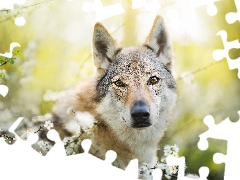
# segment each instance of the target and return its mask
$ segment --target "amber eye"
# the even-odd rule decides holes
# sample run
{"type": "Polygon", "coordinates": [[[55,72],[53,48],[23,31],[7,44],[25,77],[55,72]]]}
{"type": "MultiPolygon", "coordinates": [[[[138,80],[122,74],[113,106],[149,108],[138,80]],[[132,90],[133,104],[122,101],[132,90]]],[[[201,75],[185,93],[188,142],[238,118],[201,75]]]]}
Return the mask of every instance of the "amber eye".
{"type": "Polygon", "coordinates": [[[118,80],[114,82],[115,85],[119,87],[125,87],[126,85],[120,80],[118,80]]]}
{"type": "Polygon", "coordinates": [[[151,77],[150,77],[147,83],[149,85],[153,85],[159,82],[160,79],[158,77],[154,76],[153,76],[151,77]]]}

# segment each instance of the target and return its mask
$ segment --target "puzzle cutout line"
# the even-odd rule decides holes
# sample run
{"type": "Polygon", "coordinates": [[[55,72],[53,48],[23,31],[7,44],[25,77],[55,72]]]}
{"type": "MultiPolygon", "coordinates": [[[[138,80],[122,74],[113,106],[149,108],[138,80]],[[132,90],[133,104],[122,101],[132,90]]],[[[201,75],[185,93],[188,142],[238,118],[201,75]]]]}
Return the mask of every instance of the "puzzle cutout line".
{"type": "MultiPolygon", "coordinates": [[[[122,177],[127,180],[130,176],[132,180],[137,178],[135,173],[130,173],[128,177],[122,174],[118,176],[119,169],[117,169],[116,173],[111,169],[115,168],[111,164],[117,156],[114,153],[106,154],[105,167],[102,161],[87,153],[92,142],[87,141],[83,141],[83,146],[85,153],[65,158],[66,162],[60,164],[74,164],[78,162],[76,167],[72,166],[69,170],[67,166],[60,167],[56,166],[56,162],[59,162],[59,156],[63,156],[60,161],[64,160],[63,154],[65,151],[58,135],[54,130],[49,131],[48,138],[54,140],[56,144],[46,157],[39,156],[37,152],[34,151],[29,147],[38,139],[32,134],[27,142],[22,141],[14,132],[14,125],[20,122],[21,118],[12,125],[9,131],[15,134],[18,139],[15,144],[11,146],[7,146],[2,138],[0,138],[0,160],[5,163],[1,163],[0,168],[5,170],[0,173],[2,177],[18,178],[26,169],[32,168],[30,172],[35,174],[36,179],[43,179],[39,172],[44,166],[48,179],[55,178],[59,175],[60,178],[66,177],[67,179],[72,175],[68,172],[78,172],[77,175],[72,176],[74,178],[79,177],[79,173],[87,174],[87,179],[92,179],[88,177],[95,174],[94,179],[99,178],[100,173],[104,175],[103,179],[107,179],[106,176],[110,172],[114,172],[114,179],[122,177]],[[14,162],[9,160],[9,157],[17,162],[23,162],[21,166],[14,168],[14,173],[12,173],[12,169],[14,162]],[[56,174],[54,174],[53,167],[56,167],[56,174]],[[37,167],[39,163],[41,167],[37,167]],[[92,173],[93,169],[96,173],[92,173]],[[35,158],[28,158],[31,156],[35,158]],[[74,171],[73,168],[77,168],[74,171]],[[84,160],[84,155],[86,156],[84,160]]],[[[210,116],[204,117],[204,122],[209,128],[209,130],[199,136],[200,140],[198,145],[201,150],[207,149],[207,138],[223,139],[228,141],[228,148],[227,155],[223,155],[218,153],[214,154],[214,162],[218,163],[225,162],[226,164],[224,180],[235,179],[233,176],[238,169],[236,163],[240,161],[239,150],[237,143],[240,135],[239,130],[240,122],[233,123],[228,119],[217,125],[214,124],[214,119],[210,116]],[[222,133],[227,129],[227,133],[222,133]]],[[[230,59],[228,53],[231,48],[239,48],[240,44],[238,40],[227,42],[227,32],[223,30],[218,32],[222,39],[224,46],[224,50],[217,50],[213,52],[214,59],[219,60],[225,57],[227,59],[230,69],[238,68],[238,76],[240,79],[240,59],[234,60],[230,59]]],[[[102,14],[106,12],[112,16],[125,12],[120,3],[113,5],[110,7],[103,7],[100,0],[94,0],[96,2],[83,5],[83,9],[87,12],[94,10],[96,13],[97,19],[100,20],[107,18],[108,16],[102,14]],[[110,9],[114,9],[114,11],[110,11],[110,9]]],[[[192,7],[196,7],[202,5],[207,5],[207,11],[209,15],[213,16],[217,14],[217,9],[214,4],[217,0],[192,1],[192,7]]],[[[226,14],[226,21],[230,24],[240,19],[239,16],[240,10],[240,1],[235,0],[236,7],[238,11],[235,14],[234,12],[226,14]]],[[[184,157],[175,159],[171,157],[167,160],[169,164],[182,166],[185,161],[184,157]]],[[[205,166],[199,169],[200,179],[206,179],[209,172],[205,166]]],[[[185,19],[176,19],[179,11],[176,10],[169,14],[170,19],[178,23],[185,19]]],[[[5,5],[1,1],[0,9],[4,8],[13,9],[13,1],[7,0],[5,5]]],[[[126,172],[136,172],[137,162],[133,161],[126,170],[126,172]]],[[[8,89],[6,85],[0,85],[0,94],[5,97],[7,95],[8,89]]],[[[132,0],[135,2],[134,8],[145,6],[147,8],[148,4],[143,0],[136,4],[137,1],[132,0]]],[[[159,179],[162,175],[162,171],[154,170],[153,175],[154,179],[159,179]]],[[[184,172],[180,167],[178,180],[189,179],[184,177],[184,172]]],[[[18,17],[20,19],[15,21],[17,25],[24,25],[24,18],[18,17]]],[[[13,48],[10,47],[10,52],[1,55],[9,58],[13,48]]],[[[15,3],[21,4],[25,3],[25,0],[15,0],[15,3]]],[[[158,5],[156,9],[160,9],[160,5],[158,5]]]]}
{"type": "Polygon", "coordinates": [[[228,23],[231,24],[237,21],[237,20],[240,21],[240,1],[238,0],[234,0],[236,6],[237,12],[230,12],[226,14],[225,18],[228,23]]]}
{"type": "MultiPolygon", "coordinates": [[[[25,0],[1,0],[0,6],[0,10],[3,9],[12,9],[13,11],[14,7],[14,4],[22,5],[27,1],[25,0]]],[[[15,24],[18,26],[24,26],[26,22],[25,18],[21,16],[19,16],[15,18],[15,24]]]]}
{"type": "Polygon", "coordinates": [[[18,118],[12,125],[9,129],[9,132],[13,133],[18,140],[12,145],[6,145],[3,138],[0,138],[0,157],[1,161],[0,165],[1,173],[1,177],[11,180],[18,179],[22,179],[29,180],[33,178],[36,179],[77,179],[81,178],[86,179],[101,179],[112,180],[113,178],[117,180],[132,180],[137,179],[137,160],[132,160],[125,171],[112,166],[111,163],[116,159],[116,153],[112,151],[108,151],[106,154],[106,158],[104,161],[97,158],[92,155],[88,154],[91,144],[91,140],[85,140],[81,143],[85,153],[70,156],[66,156],[66,155],[63,143],[60,138],[58,133],[54,130],[50,130],[47,135],[49,139],[55,141],[55,145],[49,152],[46,156],[42,156],[31,148],[31,145],[35,143],[38,139],[38,134],[30,133],[27,141],[23,141],[14,131],[19,124],[23,118],[18,118]],[[30,173],[27,177],[25,173],[26,170],[30,173]]]}
{"type": "MultiPolygon", "coordinates": [[[[221,163],[225,162],[225,167],[224,180],[229,180],[236,179],[236,174],[239,170],[240,154],[240,148],[239,143],[240,133],[239,128],[240,130],[240,120],[236,122],[231,122],[228,117],[223,121],[220,123],[216,125],[212,116],[210,115],[209,115],[204,118],[204,123],[208,126],[209,130],[199,135],[200,139],[198,145],[199,149],[204,150],[208,149],[208,143],[207,139],[210,138],[224,140],[226,140],[228,148],[227,149],[227,154],[225,155],[219,153],[215,153],[213,158],[214,162],[218,164],[221,163]]],[[[240,115],[240,111],[238,111],[239,116],[240,115]]]]}
{"type": "MultiPolygon", "coordinates": [[[[171,13],[168,14],[170,22],[166,24],[168,24],[172,27],[178,27],[179,24],[185,21],[192,19],[196,19],[196,16],[194,10],[197,7],[205,5],[207,6],[206,10],[209,16],[213,16],[217,14],[218,10],[214,3],[221,0],[191,0],[177,1],[172,5],[168,5],[166,9],[162,9],[161,5],[158,0],[154,0],[150,2],[149,2],[145,0],[132,0],[132,9],[146,8],[144,9],[147,11],[159,11],[161,8],[161,12],[167,11],[171,13]]],[[[124,10],[121,4],[121,0],[117,3],[107,6],[103,6],[102,1],[100,0],[94,0],[94,2],[88,1],[84,2],[82,6],[82,9],[86,12],[95,11],[96,15],[96,19],[97,21],[101,21],[110,17],[124,13],[124,10]]]]}
{"type": "Polygon", "coordinates": [[[223,43],[224,49],[218,49],[214,51],[213,51],[212,55],[215,60],[218,61],[224,58],[228,59],[227,60],[228,65],[230,70],[234,69],[238,69],[238,77],[240,80],[240,57],[234,60],[229,57],[229,50],[235,48],[240,48],[240,45],[239,40],[235,40],[230,42],[227,41],[227,32],[224,30],[222,30],[217,33],[221,38],[223,43]]]}

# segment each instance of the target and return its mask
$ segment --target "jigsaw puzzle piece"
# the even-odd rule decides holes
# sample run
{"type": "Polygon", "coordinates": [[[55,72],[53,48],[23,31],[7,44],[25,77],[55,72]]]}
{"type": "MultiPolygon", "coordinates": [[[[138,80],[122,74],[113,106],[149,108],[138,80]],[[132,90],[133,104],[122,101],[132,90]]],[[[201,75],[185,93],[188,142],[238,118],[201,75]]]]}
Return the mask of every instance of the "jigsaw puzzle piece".
{"type": "MultiPolygon", "coordinates": [[[[234,179],[235,177],[235,172],[239,171],[240,154],[239,156],[240,148],[237,142],[239,141],[240,135],[239,129],[240,127],[240,121],[235,122],[231,122],[228,117],[220,123],[216,125],[214,123],[213,117],[208,115],[204,118],[204,122],[209,128],[209,130],[199,135],[200,139],[199,144],[199,149],[207,149],[206,143],[208,146],[207,138],[212,138],[217,139],[226,140],[228,145],[227,149],[227,153],[228,154],[224,155],[220,153],[215,153],[213,157],[214,162],[218,164],[221,163],[225,162],[225,169],[224,178],[225,180],[230,179],[234,179]]],[[[239,116],[240,115],[240,111],[238,111],[239,116]]]]}
{"type": "Polygon", "coordinates": [[[183,22],[188,20],[192,20],[196,18],[195,12],[194,11],[194,7],[192,7],[192,5],[191,0],[187,0],[185,1],[177,1],[174,3],[167,3],[163,6],[162,6],[161,10],[161,14],[167,14],[167,15],[164,20],[167,24],[172,23],[173,23],[172,20],[177,21],[179,22],[176,24],[179,24],[183,22]]]}
{"type": "Polygon", "coordinates": [[[16,47],[20,47],[20,44],[16,42],[12,42],[10,45],[10,52],[5,52],[4,54],[0,53],[0,56],[4,56],[5,57],[10,58],[14,55],[12,53],[14,48],[16,47]]]}
{"type": "MultiPolygon", "coordinates": [[[[231,139],[236,137],[240,137],[240,133],[239,131],[240,125],[240,121],[234,122],[234,123],[229,120],[229,118],[227,118],[220,123],[216,125],[213,122],[213,117],[209,115],[204,118],[204,121],[209,128],[209,130],[199,135],[200,139],[201,140],[208,139],[206,138],[211,138],[225,140],[229,141],[231,139]],[[222,133],[225,132],[227,128],[227,130],[231,129],[231,131],[227,131],[229,133],[222,133]]],[[[238,111],[238,114],[240,114],[240,111],[238,111]]]]}
{"type": "MultiPolygon", "coordinates": [[[[232,155],[235,157],[231,157],[231,154],[229,153],[226,155],[219,153],[215,153],[213,157],[213,160],[216,164],[225,163],[225,169],[224,176],[224,180],[233,179],[237,178],[236,177],[235,173],[233,172],[237,172],[239,169],[239,158],[237,154],[236,153],[235,151],[235,154],[232,155]]],[[[238,154],[239,152],[239,151],[237,152],[238,154]]]]}
{"type": "Polygon", "coordinates": [[[238,19],[240,22],[240,1],[238,0],[234,0],[236,6],[237,12],[231,12],[226,14],[225,18],[228,23],[231,24],[237,21],[238,19]]]}
{"type": "Polygon", "coordinates": [[[122,8],[121,2],[110,5],[104,7],[101,0],[94,0],[94,2],[90,2],[88,1],[83,3],[82,6],[83,11],[87,12],[94,11],[96,12],[96,19],[97,21],[101,21],[112,16],[118,15],[123,13],[124,11],[123,6],[122,8]]]}
{"type": "Polygon", "coordinates": [[[49,157],[60,157],[65,155],[66,157],[66,153],[63,142],[62,142],[60,137],[57,131],[53,129],[52,129],[50,130],[49,130],[47,134],[47,138],[52,141],[55,142],[54,147],[48,152],[46,156],[49,157]]]}
{"type": "Polygon", "coordinates": [[[210,16],[215,16],[217,14],[218,10],[215,4],[214,3],[218,1],[221,1],[219,0],[192,0],[191,2],[193,6],[194,7],[203,6],[201,5],[206,5],[207,7],[207,14],[210,16]]]}
{"type": "MultiPolygon", "coordinates": [[[[9,129],[9,132],[13,133],[15,136],[16,142],[11,146],[6,146],[2,149],[0,150],[5,150],[6,155],[7,154],[11,154],[12,153],[11,157],[17,157],[20,153],[20,157],[19,158],[23,157],[25,154],[26,156],[31,154],[32,155],[37,153],[33,151],[32,148],[30,148],[32,144],[36,142],[38,140],[38,136],[36,134],[32,133],[29,134],[29,137],[27,141],[23,141],[15,132],[16,127],[17,127],[22,120],[24,118],[20,117],[13,123],[9,129]],[[27,146],[27,150],[25,149],[27,146]]],[[[1,156],[3,154],[1,153],[0,153],[1,156]]]]}
{"type": "Polygon", "coordinates": [[[14,9],[14,4],[24,5],[23,4],[27,1],[25,0],[2,0],[0,4],[0,10],[3,9],[14,9]]]}
{"type": "MultiPolygon", "coordinates": [[[[193,180],[197,178],[192,178],[194,179],[185,176],[185,157],[175,157],[171,155],[169,156],[168,156],[166,160],[167,160],[167,164],[170,166],[175,166],[177,165],[179,169],[178,172],[178,178],[176,179],[181,180],[193,180]]],[[[209,168],[205,167],[201,167],[199,170],[199,175],[201,176],[197,179],[202,180],[207,180],[207,176],[209,175],[209,168]]]]}
{"type": "Polygon", "coordinates": [[[152,1],[148,3],[148,2],[145,1],[147,0],[132,0],[132,9],[137,9],[142,7],[146,7],[144,8],[148,11],[156,11],[160,9],[161,7],[160,3],[156,0],[152,0],[152,1]]]}
{"type": "MultiPolygon", "coordinates": [[[[105,156],[105,160],[102,160],[90,154],[89,153],[90,148],[92,143],[92,141],[88,139],[86,139],[81,142],[82,149],[84,150],[84,153],[74,155],[70,156],[66,156],[65,160],[67,161],[63,164],[68,164],[68,167],[65,167],[63,171],[66,172],[80,172],[81,177],[87,177],[82,179],[98,179],[113,180],[111,179],[120,180],[132,180],[137,179],[138,166],[138,162],[136,161],[132,161],[129,165],[129,167],[127,167],[128,171],[125,171],[116,167],[112,166],[113,165],[111,163],[115,160],[117,155],[114,151],[108,151],[105,156]],[[77,161],[78,165],[74,166],[75,165],[77,161]],[[73,164],[70,167],[69,164],[73,164]]],[[[64,174],[63,177],[65,177],[70,178],[64,174]]],[[[71,173],[69,177],[74,177],[71,173]]]]}
{"type": "MultiPolygon", "coordinates": [[[[1,0],[4,1],[0,3],[0,10],[3,9],[9,9],[7,10],[11,9],[13,10],[15,9],[14,5],[15,7],[18,3],[18,5],[22,5],[27,1],[25,0],[1,0]]],[[[19,17],[19,16],[15,18],[15,23],[17,26],[21,26],[25,25],[26,21],[24,17],[19,17]]],[[[16,14],[15,16],[17,16],[16,14]]]]}
{"type": "Polygon", "coordinates": [[[230,70],[234,69],[238,69],[238,77],[240,80],[240,57],[234,60],[232,60],[229,56],[229,50],[235,48],[237,49],[240,48],[240,45],[239,40],[235,40],[230,42],[227,41],[227,34],[225,30],[222,30],[218,32],[217,35],[221,36],[222,41],[223,43],[224,49],[220,50],[220,49],[213,51],[212,55],[214,59],[218,61],[226,57],[228,64],[230,70]]]}

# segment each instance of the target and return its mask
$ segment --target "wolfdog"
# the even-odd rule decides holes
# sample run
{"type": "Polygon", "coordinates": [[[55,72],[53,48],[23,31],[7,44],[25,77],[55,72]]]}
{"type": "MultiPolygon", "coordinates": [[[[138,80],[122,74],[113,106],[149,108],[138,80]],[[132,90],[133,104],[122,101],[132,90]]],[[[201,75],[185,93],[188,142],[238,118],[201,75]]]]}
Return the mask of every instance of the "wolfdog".
{"type": "Polygon", "coordinates": [[[91,135],[84,136],[92,140],[92,145],[89,152],[99,158],[104,160],[106,151],[113,150],[117,153],[117,158],[112,164],[122,169],[126,168],[130,160],[138,158],[139,164],[146,163],[153,167],[157,161],[156,156],[157,147],[171,118],[172,111],[176,98],[176,82],[172,74],[172,62],[173,57],[172,46],[166,28],[166,26],[161,16],[157,16],[150,32],[143,45],[139,46],[122,48],[110,35],[102,24],[96,23],[93,34],[92,50],[94,62],[96,70],[93,76],[70,91],[58,101],[52,111],[54,126],[58,131],[61,137],[71,136],[75,131],[76,121],[66,112],[70,106],[76,112],[88,112],[99,122],[97,126],[93,131],[91,135]]]}

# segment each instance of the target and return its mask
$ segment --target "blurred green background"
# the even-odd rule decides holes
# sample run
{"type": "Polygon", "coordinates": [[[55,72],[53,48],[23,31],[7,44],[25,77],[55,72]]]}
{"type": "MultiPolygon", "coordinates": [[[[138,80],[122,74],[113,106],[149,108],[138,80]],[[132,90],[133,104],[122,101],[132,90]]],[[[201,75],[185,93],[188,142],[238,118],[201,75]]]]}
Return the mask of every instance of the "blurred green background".
{"type": "MultiPolygon", "coordinates": [[[[14,64],[8,63],[0,67],[0,84],[6,84],[10,89],[8,95],[4,98],[0,95],[0,125],[5,131],[15,121],[17,117],[24,116],[26,122],[30,122],[31,116],[42,115],[49,113],[56,99],[62,91],[72,87],[80,81],[87,80],[94,70],[91,53],[91,41],[94,24],[100,20],[118,42],[124,46],[141,45],[147,36],[156,15],[160,13],[166,21],[173,44],[175,56],[175,71],[178,88],[178,99],[173,116],[173,121],[160,144],[159,157],[163,154],[162,149],[165,144],[177,144],[180,149],[180,155],[186,158],[187,167],[186,172],[196,174],[201,166],[206,166],[210,168],[209,180],[223,180],[224,170],[224,164],[216,165],[212,159],[214,153],[218,152],[226,154],[227,142],[213,139],[209,139],[209,148],[205,151],[199,150],[197,146],[200,134],[208,130],[208,127],[204,125],[203,118],[209,114],[213,115],[216,124],[228,117],[234,122],[239,120],[237,112],[240,108],[240,85],[236,70],[229,70],[227,60],[215,61],[212,56],[212,52],[216,49],[223,49],[222,39],[215,34],[220,30],[226,30],[229,42],[240,38],[240,25],[238,21],[230,25],[225,20],[226,13],[237,11],[233,0],[214,2],[219,12],[214,16],[209,16],[206,11],[207,6],[203,4],[193,6],[191,0],[176,0],[162,1],[146,0],[146,5],[133,9],[131,0],[102,0],[102,7],[120,5],[124,11],[116,15],[107,9],[95,11],[91,9],[90,4],[86,4],[86,0],[77,0],[73,1],[59,0],[51,1],[29,0],[22,6],[16,6],[14,11],[0,11],[0,53],[8,52],[10,43],[19,42],[21,46],[13,50],[20,50],[26,58],[17,57],[14,64]],[[26,24],[20,27],[15,25],[14,18],[22,15],[26,20],[26,24]],[[161,7],[147,5],[158,2],[161,7]],[[104,11],[107,18],[101,18],[104,11]]],[[[237,59],[240,54],[239,49],[231,49],[228,55],[233,59],[237,59]]],[[[91,4],[94,0],[89,0],[91,4]]]]}

